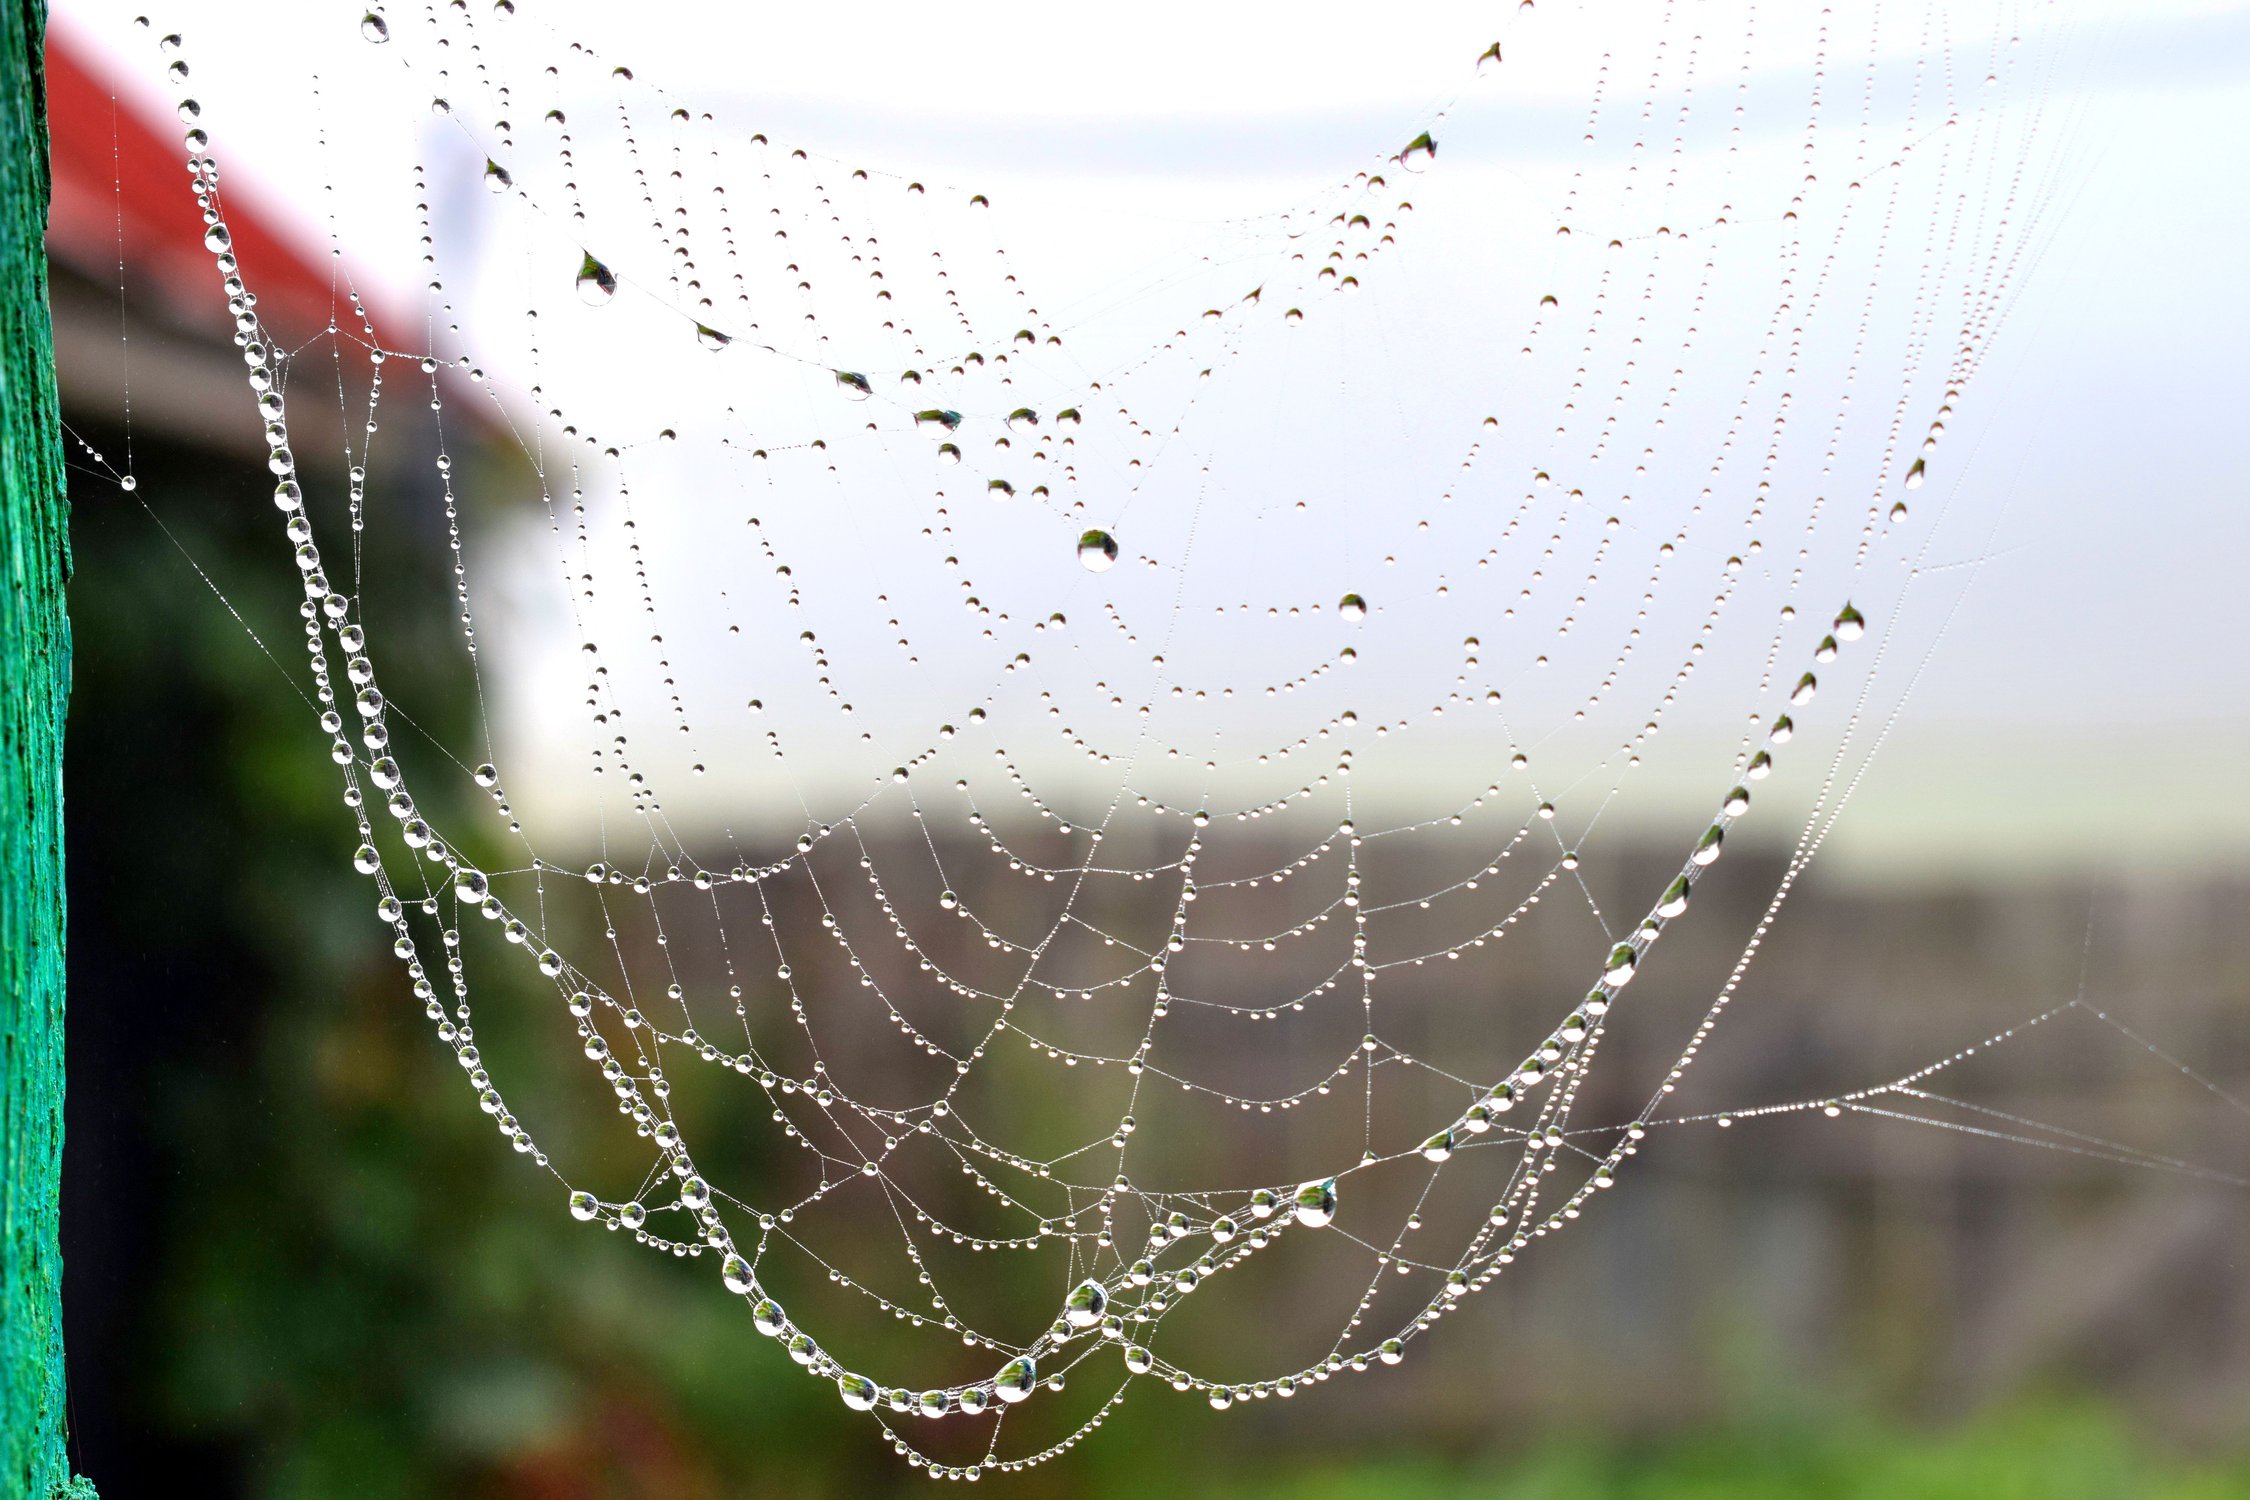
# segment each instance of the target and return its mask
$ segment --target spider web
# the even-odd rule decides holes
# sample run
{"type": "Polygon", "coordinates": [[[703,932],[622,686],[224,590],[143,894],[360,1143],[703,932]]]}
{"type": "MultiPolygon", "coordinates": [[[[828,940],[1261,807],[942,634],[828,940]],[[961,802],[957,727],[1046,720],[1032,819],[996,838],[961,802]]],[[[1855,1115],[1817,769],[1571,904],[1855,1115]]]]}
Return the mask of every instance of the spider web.
{"type": "Polygon", "coordinates": [[[317,109],[325,205],[370,196],[415,231],[423,307],[396,319],[341,280],[330,327],[286,347],[237,259],[187,42],[154,23],[217,273],[233,313],[298,575],[313,701],[398,960],[478,1105],[580,1220],[708,1268],[748,1320],[935,1477],[1024,1468],[1067,1451],[1151,1379],[1230,1407],[1386,1365],[1627,1179],[1653,1130],[1768,1113],[1868,1113],[2237,1183],[2207,1167],[1937,1093],[1942,1069],[2072,1012],[2151,1044],[2077,999],[1890,1084],[1728,1113],[1674,1107],[1786,901],[1860,783],[1982,560],[1999,517],[1954,512],[1948,441],[2068,198],[2073,131],[2046,6],[1881,5],[1803,16],[1656,3],[1594,31],[1524,6],[1477,49],[1432,26],[1427,109],[1268,212],[1222,218],[1155,196],[1046,224],[969,186],[768,136],[750,108],[690,102],[618,36],[533,4],[451,4],[338,17],[369,69],[431,121],[398,181],[364,171],[400,113],[317,109]],[[412,488],[382,481],[386,414],[428,407],[436,524],[486,743],[439,745],[384,690],[384,613],[361,563],[366,528],[417,524],[412,488]],[[1646,1078],[1605,1064],[1661,943],[1762,819],[1784,861],[1730,969],[1692,1011],[1649,1014],[1670,1062],[1646,1078]],[[584,1054],[586,1099],[520,1101],[477,1036],[480,982],[534,965],[584,1054]],[[1676,831],[1677,864],[1620,910],[1586,879],[1601,827],[1635,802],[1676,831]],[[1198,1342],[1191,1307],[1262,1276],[1287,1297],[1268,1350],[1198,1342]],[[289,445],[307,410],[343,417],[343,492],[320,494],[289,445]],[[467,778],[493,799],[497,828],[439,826],[428,787],[467,778]],[[924,1336],[914,1370],[865,1368],[870,1313],[924,1336]],[[1567,137],[1518,101],[1546,87],[1583,106],[1567,137]],[[511,465],[469,457],[458,410],[506,438],[511,465]],[[603,1099],[618,1113],[605,1146],[572,1120],[603,1099]]]}

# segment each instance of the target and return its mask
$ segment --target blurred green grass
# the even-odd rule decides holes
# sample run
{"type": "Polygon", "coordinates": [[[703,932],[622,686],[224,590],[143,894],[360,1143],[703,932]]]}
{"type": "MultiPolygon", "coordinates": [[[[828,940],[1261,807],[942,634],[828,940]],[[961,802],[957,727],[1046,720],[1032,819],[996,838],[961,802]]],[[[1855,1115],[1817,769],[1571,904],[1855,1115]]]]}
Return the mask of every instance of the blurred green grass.
{"type": "Polygon", "coordinates": [[[2052,1402],[1985,1416],[1950,1430],[1923,1434],[1869,1421],[1745,1428],[1624,1443],[1602,1433],[1544,1440],[1519,1455],[1448,1461],[1417,1454],[1356,1455],[1347,1462],[1261,1469],[1116,1470],[1077,1493],[1105,1500],[1161,1495],[1171,1500],[1366,1500],[1457,1500],[1807,1500],[2226,1500],[2250,1496],[2250,1454],[2211,1458],[2166,1453],[2132,1436],[2112,1411],[2092,1403],[2052,1402]]]}

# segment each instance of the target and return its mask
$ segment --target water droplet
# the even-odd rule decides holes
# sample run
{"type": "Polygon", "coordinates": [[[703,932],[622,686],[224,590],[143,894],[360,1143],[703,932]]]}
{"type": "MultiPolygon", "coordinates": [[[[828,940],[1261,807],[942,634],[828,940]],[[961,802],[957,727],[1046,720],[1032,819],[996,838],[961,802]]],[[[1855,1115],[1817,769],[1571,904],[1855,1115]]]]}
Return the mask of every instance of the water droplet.
{"type": "Polygon", "coordinates": [[[387,24],[380,14],[370,11],[364,15],[361,24],[361,32],[365,41],[378,44],[385,43],[390,39],[387,24]]]}
{"type": "Polygon", "coordinates": [[[482,763],[473,769],[472,776],[476,785],[488,790],[498,785],[499,778],[497,768],[490,763],[482,763]]]}
{"type": "Polygon", "coordinates": [[[1920,489],[1926,476],[1926,464],[1924,459],[1917,458],[1907,472],[1904,479],[1904,488],[1911,491],[1920,489]]]}
{"type": "Polygon", "coordinates": [[[1019,408],[1009,414],[1005,423],[1011,431],[1023,432],[1035,428],[1039,420],[1038,414],[1030,408],[1019,408]]]}
{"type": "Polygon", "coordinates": [[[512,185],[512,175],[494,159],[488,158],[484,174],[484,185],[495,194],[507,191],[512,185]]]}
{"type": "Polygon", "coordinates": [[[850,371],[838,370],[833,373],[838,390],[847,400],[860,401],[868,399],[873,392],[871,386],[865,374],[850,371]]]}
{"type": "Polygon", "coordinates": [[[728,1291],[739,1296],[746,1296],[756,1290],[757,1284],[753,1271],[749,1263],[738,1254],[728,1254],[722,1264],[722,1280],[728,1291]]]}
{"type": "Polygon", "coordinates": [[[1100,1283],[1090,1279],[1082,1282],[1069,1293],[1064,1304],[1064,1320],[1074,1328],[1089,1328],[1100,1322],[1108,1304],[1108,1294],[1100,1283]]]}
{"type": "Polygon", "coordinates": [[[1137,1344],[1127,1344],[1123,1352],[1124,1362],[1128,1371],[1134,1374],[1146,1374],[1153,1368],[1154,1360],[1152,1353],[1144,1347],[1137,1344]]]}
{"type": "Polygon", "coordinates": [[[1339,614],[1346,622],[1356,623],[1364,619],[1367,613],[1367,606],[1363,597],[1356,593],[1346,593],[1339,601],[1338,608],[1339,614]]]}
{"type": "Polygon", "coordinates": [[[1425,131],[1414,138],[1394,159],[1402,167],[1410,171],[1425,171],[1433,160],[1437,144],[1430,133],[1425,131]]]}
{"type": "Polygon", "coordinates": [[[1037,1374],[1035,1362],[1026,1354],[1009,1361],[993,1378],[994,1394],[1003,1402],[1013,1404],[1027,1399],[1037,1387],[1037,1374]]]}
{"type": "Polygon", "coordinates": [[[1605,963],[1603,981],[1613,988],[1620,988],[1631,981],[1637,970],[1638,952],[1629,944],[1618,944],[1613,947],[1605,963]]]}
{"type": "Polygon", "coordinates": [[[608,303],[617,291],[617,281],[611,270],[588,252],[583,255],[582,263],[575,277],[575,285],[581,299],[589,305],[598,306],[608,303]]]}
{"type": "Polygon", "coordinates": [[[484,874],[472,868],[463,866],[456,875],[455,892],[460,900],[475,904],[481,903],[489,893],[489,880],[484,874]]]}
{"type": "Polygon", "coordinates": [[[1731,790],[1722,806],[1722,811],[1729,817],[1740,817],[1746,813],[1750,805],[1751,798],[1747,787],[1738,786],[1731,790]]]}
{"type": "Polygon", "coordinates": [[[1723,829],[1715,824],[1706,830],[1690,856],[1691,862],[1699,866],[1707,866],[1715,862],[1721,855],[1724,834],[1723,829]]]}
{"type": "Polygon", "coordinates": [[[779,1335],[787,1326],[787,1317],[780,1304],[769,1297],[757,1302],[752,1309],[753,1323],[760,1334],[770,1337],[779,1335]]]}
{"type": "Polygon", "coordinates": [[[917,426],[936,425],[941,426],[950,432],[958,428],[962,419],[961,412],[945,409],[929,409],[915,412],[913,420],[917,426]]]}
{"type": "Polygon", "coordinates": [[[569,1210],[573,1217],[581,1221],[590,1221],[597,1217],[599,1212],[599,1203],[591,1193],[581,1190],[570,1192],[568,1200],[569,1210]]]}
{"type": "Polygon", "coordinates": [[[1478,56],[1476,64],[1478,73],[1482,75],[1496,71],[1502,60],[1502,45],[1496,41],[1478,56]]]}
{"type": "Polygon", "coordinates": [[[1105,572],[1113,566],[1118,556],[1118,544],[1107,531],[1090,530],[1082,534],[1077,546],[1077,555],[1081,565],[1091,572],[1105,572]]]}
{"type": "Polygon", "coordinates": [[[1859,640],[1865,632],[1866,624],[1864,616],[1848,602],[1834,620],[1833,627],[1836,637],[1844,643],[1859,640]]]}
{"type": "Polygon", "coordinates": [[[1296,1220],[1307,1227],[1323,1227],[1330,1223],[1337,1206],[1337,1195],[1335,1178],[1304,1182],[1295,1191],[1292,1199],[1296,1220]]]}
{"type": "Polygon", "coordinates": [[[1678,917],[1688,908],[1693,885],[1685,874],[1676,877],[1666,889],[1656,908],[1658,915],[1667,919],[1678,917]]]}
{"type": "Polygon", "coordinates": [[[1454,1136],[1452,1130],[1448,1129],[1435,1134],[1424,1142],[1419,1149],[1427,1160],[1438,1163],[1449,1160],[1454,1148],[1454,1136]]]}
{"type": "Polygon", "coordinates": [[[354,853],[353,860],[355,869],[361,874],[374,874],[380,867],[380,856],[372,845],[362,843],[354,853]]]}
{"type": "Polygon", "coordinates": [[[880,1392],[875,1382],[865,1376],[846,1374],[838,1378],[838,1388],[845,1406],[855,1411],[870,1411],[877,1402],[880,1392]]]}
{"type": "Polygon", "coordinates": [[[696,326],[696,338],[699,345],[714,352],[725,349],[732,341],[732,337],[699,322],[696,326]]]}
{"type": "Polygon", "coordinates": [[[1803,706],[1812,700],[1817,690],[1817,681],[1813,673],[1806,672],[1790,694],[1789,701],[1793,706],[1803,706]]]}
{"type": "Polygon", "coordinates": [[[208,227],[203,241],[207,250],[215,254],[227,252],[231,245],[231,234],[224,222],[215,222],[208,227]]]}

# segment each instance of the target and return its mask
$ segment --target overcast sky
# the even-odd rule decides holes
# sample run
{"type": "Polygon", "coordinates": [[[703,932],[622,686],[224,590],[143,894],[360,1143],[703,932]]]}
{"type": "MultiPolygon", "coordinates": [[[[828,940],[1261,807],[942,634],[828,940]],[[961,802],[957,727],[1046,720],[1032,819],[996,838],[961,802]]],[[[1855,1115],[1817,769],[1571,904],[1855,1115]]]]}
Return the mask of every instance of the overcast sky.
{"type": "MultiPolygon", "coordinates": [[[[418,52],[406,18],[381,50],[360,41],[358,7],[200,2],[152,8],[148,32],[123,7],[61,0],[54,24],[106,50],[137,100],[169,108],[152,35],[179,30],[221,161],[323,244],[329,216],[360,281],[414,307],[421,279],[411,166],[421,161],[469,346],[527,419],[549,401],[598,417],[644,507],[674,496],[662,586],[706,778],[667,797],[705,817],[769,791],[749,766],[781,713],[733,717],[767,659],[803,648],[769,631],[747,662],[720,606],[745,506],[767,510],[843,680],[866,661],[848,737],[799,739],[794,793],[822,817],[994,681],[994,643],[946,647],[962,588],[897,510],[839,497],[947,486],[955,549],[1018,626],[1064,611],[1083,716],[1147,649],[1098,636],[1105,602],[1141,625],[1176,610],[1167,680],[1288,681],[1354,642],[1378,684],[1227,706],[1226,745],[1287,741],[1345,701],[1368,718],[1427,705],[1452,685],[1476,577],[1434,504],[1487,410],[1510,413],[1488,451],[1528,471],[1563,387],[1568,363],[1489,364],[1485,344],[1519,345],[1543,289],[1560,295],[1554,341],[1602,275],[1569,174],[1588,162],[1589,199],[1619,190],[1643,97],[1666,150],[1684,50],[1698,51],[1697,109],[1672,203],[1755,202],[1798,170],[1814,10],[1763,6],[1747,60],[1732,0],[1661,7],[1416,6],[1406,20],[1357,7],[1147,6],[1117,11],[881,5],[633,11],[530,3],[483,54],[418,52]],[[1069,363],[1023,361],[1019,386],[962,383],[964,464],[935,482],[890,350],[848,337],[863,315],[825,301],[815,332],[759,325],[791,358],[706,354],[679,340],[661,258],[617,256],[627,286],[594,324],[571,297],[566,262],[638,204],[594,78],[629,63],[651,175],[670,169],[649,126],[673,102],[712,113],[723,165],[686,163],[698,180],[751,172],[753,130],[837,163],[775,190],[797,212],[859,164],[874,172],[866,222],[888,227],[904,179],[931,189],[886,247],[899,307],[940,307],[925,268],[900,265],[927,237],[958,287],[996,276],[995,241],[1020,281],[983,287],[993,316],[1019,286],[1068,337],[1069,363]],[[1439,148],[1397,239],[1347,314],[1316,307],[1294,345],[1270,302],[1198,338],[1218,353],[1132,362],[1286,261],[1275,213],[1317,209],[1437,117],[1439,148]],[[992,421],[1017,394],[1049,415],[1102,375],[1151,423],[1185,422],[1161,463],[1099,469],[1082,515],[990,508],[992,421]],[[739,451],[717,449],[729,410],[780,440],[833,442],[840,478],[783,459],[753,497],[739,451]],[[589,221],[573,225],[539,112],[542,86],[568,99],[589,221]],[[1229,602],[1325,611],[1298,631],[1213,625],[1229,602]],[[1098,579],[1070,559],[1080,525],[1115,524],[1125,557],[1098,579]],[[830,403],[826,367],[877,366],[887,385],[848,413],[830,403]],[[481,191],[483,154],[511,160],[533,211],[481,191]],[[1340,635],[1335,600],[1354,589],[1376,606],[1361,635],[1340,635]],[[1748,83],[1740,156],[1721,150],[1736,83],[1748,83]],[[1574,156],[1603,77],[1597,154],[1574,156]],[[527,57],[567,64],[557,81],[507,71],[527,57]],[[488,106],[478,62],[517,90],[488,106]],[[1481,78],[1472,60],[1500,39],[1506,60],[1481,78]],[[1558,250],[1553,226],[1573,213],[1582,231],[1558,250]],[[1646,88],[1655,36],[1671,71],[1646,88]],[[504,108],[516,153],[490,142],[504,108]]],[[[2010,5],[2047,72],[2008,79],[1994,128],[2041,110],[2044,222],[2003,327],[1916,500],[1934,528],[1897,553],[1954,569],[1916,587],[1888,684],[1913,698],[1833,847],[1846,867],[1898,869],[1945,847],[1950,865],[2091,857],[2240,863],[2250,838],[2238,743],[2250,720],[2242,564],[2250,543],[2250,460],[2239,437],[2250,368],[2250,301],[2237,274],[2250,213],[2250,7],[2181,0],[2010,5]],[[1908,664],[1950,620],[1925,672],[1908,664]]],[[[551,546],[537,529],[471,540],[512,683],[495,691],[519,802],[584,817],[585,753],[557,733],[584,680],[551,546]]],[[[1822,150],[1856,135],[1868,64],[1870,166],[1901,142],[1917,56],[1973,94],[1992,55],[1977,4],[1947,48],[1899,9],[1871,51],[1858,33],[1828,71],[1822,150]]],[[[1686,457],[1628,499],[1671,524],[1743,391],[1727,312],[1773,290],[1771,261],[1721,270],[1676,413],[1686,457]]],[[[1760,662],[1761,625],[1677,709],[1664,758],[1619,815],[1659,821],[1722,778],[1760,662]]],[[[1487,668],[1575,777],[1648,706],[1608,706],[1601,741],[1572,739],[1565,702],[1602,674],[1619,634],[1583,631],[1553,651],[1559,696],[1486,627],[1487,668]]],[[[1877,324],[1916,292],[1916,261],[1897,249],[1838,266],[1837,305],[1873,276],[1877,324]]],[[[1003,701],[1028,727],[1010,748],[1065,783],[1094,774],[1051,745],[1028,690],[1003,701]]],[[[1474,790],[1493,740],[1433,729],[1421,753],[1474,790]]],[[[1893,372],[1871,368],[1846,459],[1881,451],[1893,372]]],[[[1828,313],[1803,361],[1837,379],[1851,358],[1853,318],[1828,313]]],[[[1701,579],[1660,590],[1670,666],[1706,592],[1701,579]]],[[[1610,625],[1629,620],[1642,557],[1613,569],[1610,625]]],[[[791,245],[822,297],[849,263],[791,245]]],[[[1201,748],[1216,731],[1208,714],[1158,731],[1201,748]]],[[[639,623],[623,588],[604,599],[608,632],[639,623]]],[[[1645,379],[1679,361],[1660,316],[1645,379]]],[[[1711,563],[1739,544],[1733,521],[1710,528],[1711,563]]],[[[613,475],[596,508],[622,548],[613,475]]],[[[1955,296],[1985,273],[1962,265],[1937,278],[1955,296]]],[[[1659,283],[1677,315],[1694,281],[1659,283]]],[[[1631,195],[1602,199],[1621,224],[1637,212],[1631,195]]],[[[1935,391],[1904,416],[1918,434],[1935,391]]]]}

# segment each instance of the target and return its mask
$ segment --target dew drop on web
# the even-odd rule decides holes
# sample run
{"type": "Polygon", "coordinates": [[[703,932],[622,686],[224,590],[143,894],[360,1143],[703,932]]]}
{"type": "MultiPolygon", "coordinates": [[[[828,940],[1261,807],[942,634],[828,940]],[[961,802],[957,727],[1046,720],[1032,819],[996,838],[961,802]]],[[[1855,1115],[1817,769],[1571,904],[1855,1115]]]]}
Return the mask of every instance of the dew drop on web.
{"type": "Polygon", "coordinates": [[[585,253],[575,279],[576,289],[581,299],[589,305],[598,306],[608,303],[617,291],[617,281],[611,270],[590,253],[585,253]]]}
{"type": "Polygon", "coordinates": [[[1077,545],[1078,560],[1086,570],[1098,573],[1108,571],[1115,563],[1119,553],[1118,544],[1108,532],[1099,530],[1089,530],[1082,535],[1077,545]]]}

